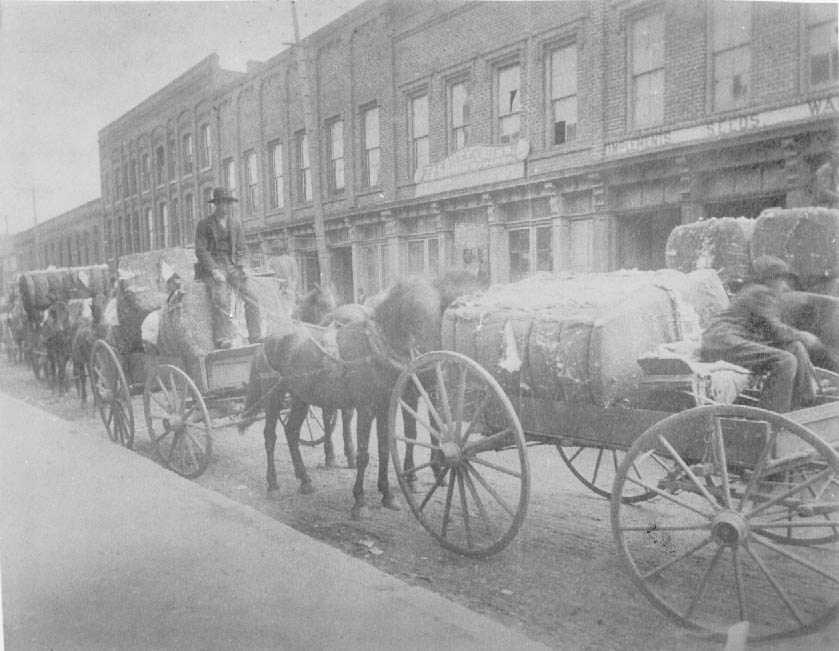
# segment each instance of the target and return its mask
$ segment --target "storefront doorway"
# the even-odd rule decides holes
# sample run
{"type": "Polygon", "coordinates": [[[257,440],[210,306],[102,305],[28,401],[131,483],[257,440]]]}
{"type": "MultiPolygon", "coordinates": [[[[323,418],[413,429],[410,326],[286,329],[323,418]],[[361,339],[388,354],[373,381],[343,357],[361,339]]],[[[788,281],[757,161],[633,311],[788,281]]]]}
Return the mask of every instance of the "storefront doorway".
{"type": "Polygon", "coordinates": [[[680,212],[677,208],[652,212],[634,213],[617,216],[617,269],[655,270],[665,268],[666,264],[665,252],[667,240],[672,230],[681,223],[680,212]]]}
{"type": "Polygon", "coordinates": [[[331,248],[332,278],[338,300],[341,304],[354,302],[353,264],[352,263],[352,249],[350,246],[331,248]]]}

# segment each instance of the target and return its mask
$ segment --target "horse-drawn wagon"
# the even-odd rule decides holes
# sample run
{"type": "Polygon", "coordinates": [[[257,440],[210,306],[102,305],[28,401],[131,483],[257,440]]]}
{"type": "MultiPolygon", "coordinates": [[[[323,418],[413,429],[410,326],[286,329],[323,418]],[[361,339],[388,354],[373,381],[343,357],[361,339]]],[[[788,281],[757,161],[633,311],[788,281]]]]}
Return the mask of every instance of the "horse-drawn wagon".
{"type": "Polygon", "coordinates": [[[836,374],[820,372],[823,394],[819,404],[780,415],[748,405],[752,378],[736,367],[709,367],[663,349],[654,355],[644,355],[651,347],[688,338],[711,308],[718,290],[629,273],[604,274],[605,284],[580,289],[580,279],[533,280],[488,292],[450,307],[443,322],[443,349],[420,355],[404,366],[391,395],[388,420],[391,455],[404,496],[421,525],[444,547],[467,556],[484,557],[505,548],[522,526],[530,497],[529,445],[555,445],[572,473],[593,491],[611,500],[612,529],[621,561],[642,593],[669,618],[698,632],[724,638],[728,626],[749,620],[752,640],[809,632],[832,618],[839,609],[839,409],[836,374]]]}
{"type": "MultiPolygon", "coordinates": [[[[164,466],[187,478],[196,478],[205,471],[211,459],[214,427],[230,424],[240,416],[253,361],[260,354],[262,343],[247,344],[240,338],[230,349],[213,349],[210,303],[203,283],[186,282],[177,287],[173,284],[163,306],[154,316],[159,328],[152,345],[147,340],[143,350],[126,343],[126,332],[120,332],[121,322],[112,331],[108,339],[95,340],[90,355],[91,386],[102,421],[111,440],[129,448],[134,447],[135,419],[132,396],[142,395],[144,421],[155,455],[164,466]]],[[[295,301],[275,278],[265,275],[250,278],[260,301],[265,333],[291,319],[295,301]]],[[[310,411],[302,443],[316,446],[329,435],[334,424],[331,414],[322,415],[310,411]]],[[[240,330],[244,330],[242,298],[235,295],[230,313],[240,330]]]]}

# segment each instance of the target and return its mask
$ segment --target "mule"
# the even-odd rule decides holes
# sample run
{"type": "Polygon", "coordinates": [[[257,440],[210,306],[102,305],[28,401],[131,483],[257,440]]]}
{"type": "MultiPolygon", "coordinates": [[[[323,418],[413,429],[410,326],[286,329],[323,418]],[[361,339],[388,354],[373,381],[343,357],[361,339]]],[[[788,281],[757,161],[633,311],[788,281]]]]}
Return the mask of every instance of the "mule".
{"type": "MultiPolygon", "coordinates": [[[[413,354],[439,349],[442,318],[441,292],[428,278],[414,275],[395,284],[380,303],[360,320],[352,320],[339,329],[289,324],[285,332],[269,337],[263,346],[266,363],[281,376],[280,383],[270,401],[274,404],[283,401],[286,394],[291,394],[291,409],[284,429],[293,465],[303,493],[312,493],[314,488],[299,451],[299,434],[310,404],[328,408],[355,408],[358,414],[356,479],[353,488],[354,504],[351,511],[352,518],[365,518],[368,512],[364,490],[364,474],[369,461],[369,441],[373,420],[377,427],[379,468],[377,485],[385,508],[397,510],[401,508],[388,483],[388,459],[389,451],[387,414],[390,393],[404,364],[408,362],[413,354]]],[[[268,468],[266,475],[269,493],[277,488],[273,451],[276,434],[266,427],[265,438],[268,468]]]]}

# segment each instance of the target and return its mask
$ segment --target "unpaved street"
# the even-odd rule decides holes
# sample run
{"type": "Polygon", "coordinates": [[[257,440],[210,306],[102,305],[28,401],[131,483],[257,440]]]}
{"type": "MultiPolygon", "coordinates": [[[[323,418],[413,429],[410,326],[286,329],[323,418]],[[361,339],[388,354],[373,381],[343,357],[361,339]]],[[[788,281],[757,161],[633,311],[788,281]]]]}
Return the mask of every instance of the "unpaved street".
{"type": "MultiPolygon", "coordinates": [[[[552,647],[589,649],[717,649],[722,647],[695,639],[661,615],[638,593],[618,562],[610,527],[608,502],[590,492],[573,477],[554,448],[545,446],[530,447],[532,482],[530,504],[524,526],[507,549],[483,561],[464,558],[440,548],[403,505],[401,513],[380,509],[375,490],[375,459],[368,470],[367,491],[371,498],[371,519],[361,522],[349,518],[354,471],[344,468],[325,470],[322,448],[304,448],[303,453],[318,491],[313,495],[299,495],[281,433],[276,455],[280,491],[268,499],[265,489],[265,461],[260,422],[240,437],[232,426],[216,430],[212,463],[197,482],[288,524],[409,583],[435,591],[475,611],[480,612],[552,647]]],[[[93,408],[81,409],[73,389],[66,400],[59,399],[25,367],[8,365],[5,358],[0,362],[0,390],[107,436],[93,408]]],[[[769,649],[835,648],[836,630],[831,633],[763,647],[769,649]]],[[[152,457],[143,419],[141,398],[133,399],[137,429],[135,452],[152,457]]],[[[312,627],[330,613],[310,612],[312,627]]],[[[336,449],[340,450],[339,436],[335,436],[336,449]]]]}

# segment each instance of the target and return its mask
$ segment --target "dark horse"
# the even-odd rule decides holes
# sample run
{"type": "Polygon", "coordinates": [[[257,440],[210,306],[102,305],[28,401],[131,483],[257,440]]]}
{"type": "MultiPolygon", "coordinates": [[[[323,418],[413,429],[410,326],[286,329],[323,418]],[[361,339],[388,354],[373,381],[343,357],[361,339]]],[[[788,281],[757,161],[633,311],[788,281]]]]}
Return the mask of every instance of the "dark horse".
{"type": "MultiPolygon", "coordinates": [[[[352,404],[360,410],[357,432],[359,449],[357,478],[353,492],[356,499],[352,516],[361,517],[366,511],[363,488],[363,474],[369,459],[369,437],[372,420],[376,417],[379,449],[379,489],[383,494],[383,504],[389,508],[399,508],[390,493],[387,478],[388,439],[386,433],[388,400],[400,368],[394,358],[405,358],[414,352],[423,352],[439,348],[441,319],[444,309],[459,296],[482,290],[488,285],[487,279],[457,270],[448,274],[435,283],[423,277],[410,277],[390,289],[374,308],[346,304],[332,313],[324,320],[324,325],[340,325],[342,330],[291,330],[273,341],[266,352],[270,364],[286,375],[283,390],[293,394],[292,412],[285,429],[296,476],[301,480],[301,492],[312,492],[312,486],[299,453],[299,429],[305,414],[305,402],[318,400],[342,404],[352,404]],[[324,345],[328,331],[340,353],[340,359],[324,345]]],[[[268,467],[267,476],[269,491],[277,489],[273,452],[276,438],[275,426],[264,430],[268,467]]],[[[415,436],[413,419],[405,418],[405,436],[411,439],[415,436]]],[[[405,469],[413,468],[412,446],[406,446],[405,469]]]]}
{"type": "MultiPolygon", "coordinates": [[[[245,411],[248,416],[240,421],[239,429],[242,433],[255,419],[255,413],[261,404],[265,404],[266,420],[264,425],[266,446],[271,445],[269,454],[272,459],[276,437],[276,427],[283,405],[285,393],[281,395],[279,400],[272,399],[273,394],[283,390],[283,385],[268,365],[263,355],[259,355],[251,367],[245,411]]],[[[338,304],[334,293],[316,284],[300,301],[295,310],[293,318],[304,323],[319,324],[327,315],[336,311],[338,304]]],[[[336,423],[337,409],[322,408],[323,415],[325,468],[334,468],[336,464],[332,435],[336,423]]],[[[345,457],[349,468],[355,468],[356,454],[352,438],[352,409],[342,409],[342,431],[345,457]]],[[[276,488],[275,480],[272,488],[276,488]]]]}
{"type": "MultiPolygon", "coordinates": [[[[367,510],[364,492],[364,474],[369,461],[369,438],[373,419],[377,422],[379,463],[378,486],[385,508],[400,509],[398,501],[390,489],[387,476],[389,447],[387,432],[387,413],[390,394],[401,370],[400,362],[406,362],[414,354],[439,349],[442,314],[441,292],[428,278],[412,276],[396,284],[365,319],[350,321],[338,329],[289,324],[286,331],[266,339],[263,350],[269,366],[281,376],[281,385],[271,398],[271,402],[281,402],[287,393],[292,396],[292,406],[284,428],[296,477],[301,481],[301,493],[313,492],[312,482],[303,463],[299,448],[299,434],[310,404],[333,409],[355,408],[358,414],[357,431],[357,474],[353,492],[355,503],[352,510],[353,517],[363,517],[367,510]]],[[[267,476],[269,491],[277,488],[273,450],[277,435],[266,427],[265,438],[268,466],[267,476]]],[[[258,395],[246,399],[246,403],[260,399],[258,395]]]]}
{"type": "Polygon", "coordinates": [[[67,303],[63,301],[56,301],[48,308],[46,321],[43,328],[47,357],[47,372],[53,384],[57,383],[59,395],[64,396],[69,386],[66,373],[67,364],[71,356],[72,346],[72,324],[70,310],[67,303]]]}
{"type": "Polygon", "coordinates": [[[104,293],[100,292],[91,298],[91,317],[83,316],[79,318],[73,326],[72,331],[71,357],[73,364],[73,371],[76,382],[77,392],[80,397],[82,407],[87,403],[87,393],[86,389],[87,379],[90,375],[90,358],[93,345],[97,339],[108,339],[107,327],[104,320],[104,311],[108,300],[104,293]]]}

